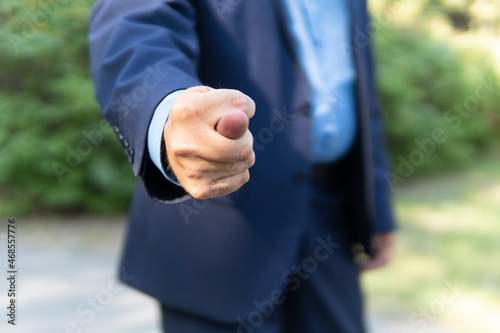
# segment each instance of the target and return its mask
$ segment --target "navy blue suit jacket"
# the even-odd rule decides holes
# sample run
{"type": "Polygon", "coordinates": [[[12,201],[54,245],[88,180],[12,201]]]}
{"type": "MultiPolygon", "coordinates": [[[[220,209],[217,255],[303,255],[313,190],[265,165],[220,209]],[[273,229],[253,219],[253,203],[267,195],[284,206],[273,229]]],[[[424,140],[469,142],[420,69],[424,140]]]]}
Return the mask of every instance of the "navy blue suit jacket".
{"type": "MultiPolygon", "coordinates": [[[[113,126],[136,175],[142,179],[135,193],[130,213],[130,223],[122,264],[126,282],[154,296],[167,305],[224,320],[230,321],[252,310],[254,300],[267,299],[274,288],[283,288],[287,281],[286,274],[296,256],[301,233],[307,226],[307,213],[304,202],[309,190],[312,165],[310,157],[310,138],[309,87],[298,62],[279,0],[249,0],[227,1],[195,0],[108,0],[95,3],[90,18],[90,43],[92,71],[98,100],[105,116],[113,126]],[[256,164],[251,169],[251,180],[234,194],[203,202],[193,200],[180,188],[166,180],[152,162],[147,151],[147,131],[153,112],[165,96],[176,90],[202,84],[217,88],[237,89],[251,97],[256,103],[256,113],[249,125],[255,139],[256,164]]],[[[357,96],[359,134],[355,146],[346,158],[347,171],[342,176],[346,184],[352,236],[368,248],[372,233],[393,230],[388,184],[383,177],[388,167],[384,145],[380,111],[375,91],[370,57],[366,0],[349,0],[353,29],[353,44],[345,47],[353,52],[358,75],[357,96]]]]}

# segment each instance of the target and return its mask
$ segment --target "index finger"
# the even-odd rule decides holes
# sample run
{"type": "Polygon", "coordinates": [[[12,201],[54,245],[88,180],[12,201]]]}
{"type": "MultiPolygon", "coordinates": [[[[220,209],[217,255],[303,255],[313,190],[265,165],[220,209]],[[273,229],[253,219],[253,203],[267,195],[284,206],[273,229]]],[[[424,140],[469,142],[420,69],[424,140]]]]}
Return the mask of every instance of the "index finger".
{"type": "Polygon", "coordinates": [[[203,101],[205,108],[208,112],[204,115],[211,125],[215,125],[226,113],[236,110],[244,112],[249,119],[253,117],[255,113],[255,102],[250,97],[238,90],[226,89],[215,89],[203,93],[203,101]]]}

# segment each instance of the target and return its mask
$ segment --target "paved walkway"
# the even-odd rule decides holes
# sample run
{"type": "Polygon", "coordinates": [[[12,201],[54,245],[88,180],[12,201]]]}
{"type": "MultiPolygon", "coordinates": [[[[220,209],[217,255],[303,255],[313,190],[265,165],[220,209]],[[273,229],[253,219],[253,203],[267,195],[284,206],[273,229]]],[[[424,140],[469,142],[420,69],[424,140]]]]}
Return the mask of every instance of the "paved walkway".
{"type": "MultiPolygon", "coordinates": [[[[18,305],[16,327],[7,324],[2,310],[0,332],[33,333],[115,333],[159,333],[158,314],[155,302],[148,297],[117,282],[115,269],[123,230],[123,218],[99,219],[93,220],[88,218],[65,220],[61,218],[55,219],[17,219],[17,233],[18,251],[17,255],[18,271],[18,305]]],[[[6,286],[0,280],[1,309],[7,302],[5,292],[6,286]]],[[[1,232],[3,237],[6,228],[2,225],[1,232]]],[[[2,238],[1,243],[6,244],[2,238]]]]}
{"type": "MultiPolygon", "coordinates": [[[[159,333],[159,312],[154,300],[117,282],[115,270],[124,228],[124,217],[100,218],[93,219],[88,217],[66,219],[58,218],[17,219],[16,233],[18,246],[17,260],[18,268],[18,282],[17,315],[16,326],[8,325],[4,309],[0,314],[0,332],[33,333],[159,333]]],[[[396,323],[371,315],[368,319],[371,333],[404,333],[409,326],[404,323],[396,323]]],[[[5,236],[5,218],[0,229],[0,262],[5,261],[0,266],[6,273],[5,236]]],[[[7,287],[5,278],[0,283],[0,308],[5,309],[4,305],[8,302],[6,293],[7,287]]],[[[430,329],[425,333],[433,333],[430,329]]]]}

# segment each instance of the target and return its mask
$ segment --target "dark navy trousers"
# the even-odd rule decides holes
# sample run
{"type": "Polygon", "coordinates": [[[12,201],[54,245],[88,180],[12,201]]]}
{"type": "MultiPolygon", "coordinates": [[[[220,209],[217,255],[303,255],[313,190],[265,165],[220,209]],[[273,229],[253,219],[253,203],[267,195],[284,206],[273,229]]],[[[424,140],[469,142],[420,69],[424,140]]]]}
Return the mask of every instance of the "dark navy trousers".
{"type": "Polygon", "coordinates": [[[345,204],[342,193],[334,189],[327,189],[314,185],[308,203],[311,209],[308,225],[304,232],[301,248],[295,261],[288,271],[283,272],[283,279],[288,287],[284,290],[274,290],[266,300],[256,300],[253,305],[254,310],[246,315],[236,318],[232,324],[218,322],[210,319],[162,306],[163,324],[164,332],[169,333],[358,333],[364,332],[363,321],[363,306],[359,283],[359,268],[353,263],[351,253],[351,240],[348,230],[348,222],[345,217],[345,204]]]}

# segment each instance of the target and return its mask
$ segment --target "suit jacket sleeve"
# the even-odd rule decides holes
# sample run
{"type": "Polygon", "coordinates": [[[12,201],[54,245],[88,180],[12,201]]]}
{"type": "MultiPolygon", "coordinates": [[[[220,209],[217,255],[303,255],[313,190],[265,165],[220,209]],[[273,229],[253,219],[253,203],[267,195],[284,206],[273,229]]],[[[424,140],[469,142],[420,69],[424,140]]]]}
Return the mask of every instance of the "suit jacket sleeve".
{"type": "MultiPolygon", "coordinates": [[[[364,135],[363,150],[365,171],[369,171],[365,175],[365,190],[368,195],[366,202],[368,213],[372,220],[369,227],[363,228],[366,230],[371,229],[369,234],[365,233],[364,244],[369,244],[371,237],[373,233],[386,232],[394,230],[396,226],[392,208],[391,191],[385,175],[390,171],[390,166],[385,139],[381,107],[376,89],[375,74],[370,44],[372,37],[368,34],[369,18],[365,0],[354,1],[350,4],[358,4],[358,9],[354,8],[353,13],[356,23],[353,30],[353,50],[356,55],[358,75],[360,86],[359,97],[361,109],[368,112],[362,112],[362,117],[368,115],[361,124],[364,135]]],[[[370,247],[365,246],[368,251],[370,247]]]]}
{"type": "Polygon", "coordinates": [[[391,169],[386,141],[381,104],[376,89],[375,76],[373,62],[373,58],[369,47],[366,54],[368,64],[369,62],[368,71],[370,94],[372,97],[369,101],[372,114],[371,130],[372,144],[373,149],[372,153],[374,185],[375,193],[374,198],[375,214],[374,233],[393,231],[396,227],[396,223],[393,210],[392,197],[389,184],[385,176],[391,169]]]}
{"type": "MultiPolygon", "coordinates": [[[[392,200],[389,186],[386,178],[386,174],[390,169],[390,165],[386,147],[383,125],[380,113],[378,110],[378,116],[374,118],[372,125],[372,136],[375,144],[374,145],[373,160],[374,162],[373,167],[375,194],[374,200],[375,208],[375,215],[374,232],[378,233],[383,232],[388,232],[394,230],[396,226],[393,210],[392,200]]],[[[380,110],[377,98],[375,97],[372,101],[374,108],[380,110]]]]}
{"type": "Polygon", "coordinates": [[[90,27],[89,40],[91,68],[97,99],[104,115],[113,127],[133,169],[134,174],[142,177],[146,189],[151,197],[159,201],[177,201],[187,197],[186,192],[180,187],[168,181],[150,159],[147,147],[147,135],[150,121],[157,106],[167,95],[177,90],[200,85],[200,81],[197,75],[199,56],[199,44],[196,29],[196,11],[190,2],[186,0],[169,1],[155,0],[101,0],[94,5],[90,13],[89,22],[90,27]]]}

